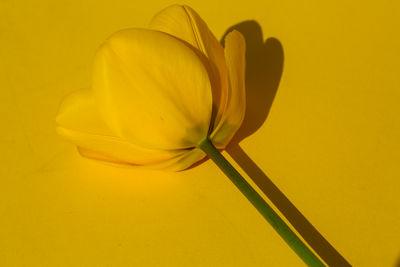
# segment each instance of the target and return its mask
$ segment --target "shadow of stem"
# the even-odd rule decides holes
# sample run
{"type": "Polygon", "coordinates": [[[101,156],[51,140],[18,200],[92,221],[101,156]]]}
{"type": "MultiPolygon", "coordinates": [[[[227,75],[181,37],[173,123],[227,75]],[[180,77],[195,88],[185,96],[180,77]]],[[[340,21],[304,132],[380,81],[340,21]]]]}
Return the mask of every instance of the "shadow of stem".
{"type": "Polygon", "coordinates": [[[276,186],[268,177],[250,158],[242,149],[239,145],[240,141],[252,134],[262,126],[268,115],[278,88],[282,73],[284,57],[282,45],[276,38],[269,38],[264,42],[260,25],[254,21],[245,21],[229,28],[224,35],[221,42],[222,44],[225,37],[229,32],[235,29],[242,33],[246,41],[246,114],[242,125],[226,150],[230,155],[279,210],[288,220],[296,230],[323,260],[330,266],[351,266],[346,260],[317,230],[276,186]]]}
{"type": "Polygon", "coordinates": [[[301,213],[258,166],[248,156],[238,144],[230,146],[226,149],[229,154],[239,165],[253,181],[257,185],[276,207],[281,212],[304,239],[329,266],[351,266],[344,257],[339,254],[336,250],[301,213]]]}

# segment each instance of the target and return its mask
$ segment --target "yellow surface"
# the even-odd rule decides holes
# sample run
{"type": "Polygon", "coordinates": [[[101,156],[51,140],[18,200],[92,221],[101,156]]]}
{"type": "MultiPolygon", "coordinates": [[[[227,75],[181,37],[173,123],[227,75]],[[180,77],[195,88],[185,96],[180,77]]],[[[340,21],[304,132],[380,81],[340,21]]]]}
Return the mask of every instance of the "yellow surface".
{"type": "MultiPolygon", "coordinates": [[[[74,147],[56,135],[54,118],[61,98],[74,89],[89,87],[92,60],[96,48],[108,36],[120,28],[145,27],[156,12],[172,3],[168,1],[83,1],[16,1],[2,0],[0,4],[0,108],[2,117],[0,187],[0,266],[303,266],[301,262],[258,213],[209,160],[187,171],[176,173],[122,169],[102,165],[79,156],[74,147]]],[[[247,20],[255,20],[240,25],[251,45],[247,90],[254,120],[245,122],[246,127],[239,136],[241,150],[234,143],[224,155],[237,160],[244,170],[252,175],[300,231],[326,261],[343,263],[343,257],[354,266],[396,266],[400,260],[400,169],[400,104],[399,3],[394,1],[337,1],[330,3],[322,1],[246,1],[237,5],[231,1],[187,1],[203,18],[218,37],[222,37],[228,28],[247,20]],[[274,94],[283,60],[283,73],[274,99],[274,94]],[[321,235],[304,221],[305,216],[321,235]],[[273,102],[265,123],[263,121],[273,98],[273,102]],[[272,180],[276,187],[272,186],[260,169],[272,180]],[[261,26],[263,37],[257,30],[257,22],[261,26]],[[260,41],[271,37],[264,46],[260,41]],[[285,201],[282,193],[294,204],[285,201]],[[332,249],[322,236],[339,252],[332,249]]]]}

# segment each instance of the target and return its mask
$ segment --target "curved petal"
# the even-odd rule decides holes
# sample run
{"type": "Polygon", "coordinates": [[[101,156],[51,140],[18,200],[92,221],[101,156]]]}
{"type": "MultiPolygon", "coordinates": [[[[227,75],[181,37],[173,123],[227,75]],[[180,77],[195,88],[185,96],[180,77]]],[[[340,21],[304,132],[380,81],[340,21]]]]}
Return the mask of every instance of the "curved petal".
{"type": "Polygon", "coordinates": [[[241,125],[244,118],[246,105],[245,92],[245,41],[243,35],[235,30],[227,35],[225,39],[225,55],[227,63],[229,79],[229,83],[228,100],[226,108],[219,123],[214,131],[211,135],[214,144],[219,148],[223,148],[227,145],[241,125]]]}
{"type": "Polygon", "coordinates": [[[188,168],[200,160],[205,157],[206,154],[201,150],[197,148],[186,151],[180,155],[157,163],[149,164],[142,165],[129,163],[106,156],[97,152],[82,148],[78,146],[78,149],[81,155],[88,158],[105,162],[111,165],[119,167],[133,168],[152,169],[159,170],[176,171],[180,171],[188,168]]]}
{"type": "Polygon", "coordinates": [[[157,31],[141,29],[127,29],[116,33],[109,38],[97,52],[94,65],[93,80],[93,90],[102,112],[110,128],[114,129],[121,138],[145,148],[171,150],[192,148],[207,135],[211,118],[212,104],[211,86],[207,70],[202,61],[193,49],[183,42],[167,34],[157,31]]]}
{"type": "Polygon", "coordinates": [[[207,25],[195,11],[189,7],[184,5],[173,5],[156,14],[150,23],[150,28],[156,30],[164,32],[172,35],[187,42],[199,50],[209,59],[210,65],[210,78],[212,81],[214,109],[212,129],[218,124],[221,118],[227,102],[228,78],[223,48],[210,30],[207,25]]]}
{"type": "Polygon", "coordinates": [[[60,108],[56,119],[57,125],[57,130],[59,134],[68,139],[80,147],[103,154],[105,158],[112,158],[116,161],[128,162],[134,164],[154,164],[174,158],[185,153],[185,150],[174,150],[170,151],[145,149],[130,143],[115,136],[114,134],[105,123],[98,111],[99,110],[94,100],[90,90],[79,90],[66,97],[60,108]]]}
{"type": "Polygon", "coordinates": [[[114,134],[105,124],[103,119],[100,117],[98,108],[94,100],[92,93],[90,89],[82,89],[71,93],[64,98],[61,104],[57,114],[56,121],[57,125],[65,128],[72,129],[89,133],[113,136],[114,134]]]}

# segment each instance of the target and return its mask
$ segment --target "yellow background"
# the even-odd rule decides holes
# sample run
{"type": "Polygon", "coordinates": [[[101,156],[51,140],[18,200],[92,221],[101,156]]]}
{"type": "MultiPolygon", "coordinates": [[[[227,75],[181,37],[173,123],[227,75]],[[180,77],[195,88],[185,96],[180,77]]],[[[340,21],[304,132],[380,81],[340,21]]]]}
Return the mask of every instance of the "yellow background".
{"type": "MultiPolygon", "coordinates": [[[[1,0],[0,5],[0,112],[1,117],[0,220],[0,266],[302,266],[302,263],[250,204],[210,160],[187,171],[176,173],[122,169],[102,165],[80,157],[74,147],[56,135],[54,119],[62,97],[73,90],[90,86],[91,63],[95,50],[105,38],[118,29],[130,27],[145,27],[155,13],[174,2],[170,1],[21,1],[1,0]]],[[[355,266],[399,266],[400,262],[400,115],[400,72],[399,1],[289,1],[285,0],[255,1],[214,1],[187,1],[203,18],[219,39],[232,26],[247,20],[256,20],[242,25],[252,46],[248,90],[252,93],[254,121],[247,120],[247,126],[238,145],[234,144],[224,154],[253,176],[298,229],[327,262],[345,265],[345,260],[355,266]],[[282,63],[283,71],[279,86],[276,90],[279,79],[282,63]],[[263,35],[256,28],[261,27],[263,35]]]]}

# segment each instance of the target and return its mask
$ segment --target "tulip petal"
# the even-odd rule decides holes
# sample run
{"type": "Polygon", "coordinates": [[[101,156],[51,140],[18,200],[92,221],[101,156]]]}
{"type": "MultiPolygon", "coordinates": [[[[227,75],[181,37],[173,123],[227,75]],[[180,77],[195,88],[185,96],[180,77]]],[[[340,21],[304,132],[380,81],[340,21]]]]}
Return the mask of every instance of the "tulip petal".
{"type": "Polygon", "coordinates": [[[228,100],[227,105],[221,120],[214,131],[211,135],[212,140],[215,146],[219,148],[223,148],[227,145],[241,125],[244,118],[246,105],[245,90],[245,41],[243,35],[235,30],[227,35],[225,39],[225,56],[227,64],[229,80],[228,100]]]}
{"type": "Polygon", "coordinates": [[[134,164],[127,162],[121,161],[99,153],[94,151],[78,147],[78,149],[81,155],[88,158],[105,162],[113,166],[131,168],[152,169],[159,170],[176,171],[180,171],[188,168],[200,160],[205,157],[206,154],[201,150],[197,148],[186,151],[180,155],[157,163],[147,164],[142,165],[134,164]]]}
{"type": "Polygon", "coordinates": [[[195,147],[208,133],[212,108],[212,96],[210,80],[206,68],[196,52],[185,43],[170,35],[157,31],[141,29],[127,29],[116,33],[109,38],[98,51],[95,59],[93,77],[93,89],[96,99],[101,107],[101,112],[111,129],[115,129],[118,135],[123,139],[145,148],[169,150],[186,149],[195,147]]]}
{"type": "Polygon", "coordinates": [[[212,128],[214,128],[220,121],[227,103],[228,77],[223,48],[210,30],[207,25],[193,9],[184,5],[173,5],[163,10],[156,15],[155,15],[150,24],[150,28],[167,33],[187,42],[202,52],[209,59],[209,68],[210,78],[212,82],[213,103],[214,105],[213,123],[212,128]]]}
{"type": "Polygon", "coordinates": [[[66,97],[59,110],[56,120],[58,133],[71,141],[81,148],[92,151],[104,155],[108,155],[102,160],[111,159],[117,162],[128,162],[134,164],[154,164],[175,158],[187,152],[183,150],[164,151],[166,150],[153,150],[142,148],[115,136],[114,134],[105,123],[98,111],[99,110],[90,91],[91,90],[79,90],[66,97]]]}

